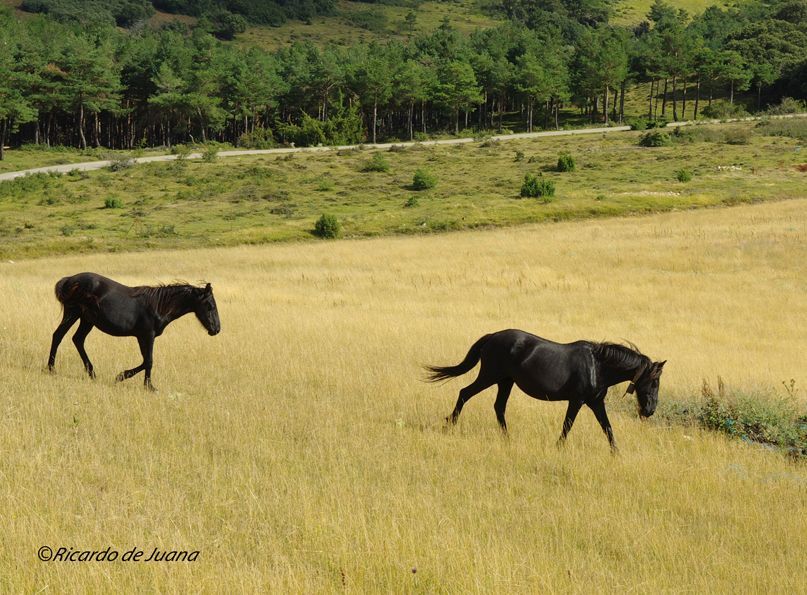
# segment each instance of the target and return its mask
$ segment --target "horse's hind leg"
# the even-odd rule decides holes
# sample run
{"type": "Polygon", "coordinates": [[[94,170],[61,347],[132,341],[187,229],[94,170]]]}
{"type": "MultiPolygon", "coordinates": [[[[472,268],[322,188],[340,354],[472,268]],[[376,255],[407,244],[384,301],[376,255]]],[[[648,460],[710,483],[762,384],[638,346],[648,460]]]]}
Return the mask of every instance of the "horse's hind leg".
{"type": "Polygon", "coordinates": [[[446,421],[452,424],[456,423],[459,416],[465,403],[472,397],[496,383],[496,380],[490,378],[485,372],[484,368],[481,369],[478,377],[469,385],[460,390],[458,398],[453,411],[446,421]]]}
{"type": "Polygon", "coordinates": [[[511,378],[498,383],[498,392],[494,407],[498,422],[504,434],[507,435],[507,427],[505,419],[505,412],[507,404],[514,382],[511,378]]]}
{"type": "Polygon", "coordinates": [[[567,436],[583,403],[582,401],[570,400],[568,406],[563,425],[562,431],[558,441],[558,446],[562,446],[565,442],[567,436]]]}
{"type": "Polygon", "coordinates": [[[94,368],[88,356],[84,347],[84,343],[87,336],[94,326],[89,320],[82,319],[80,324],[75,334],[73,335],[72,340],[81,358],[87,372],[90,378],[95,378],[94,368]]]}
{"type": "Polygon", "coordinates": [[[52,342],[48,362],[48,370],[52,372],[54,369],[56,356],[58,348],[64,336],[72,325],[79,319],[80,313],[78,309],[65,307],[62,320],[52,335],[52,342]]]}

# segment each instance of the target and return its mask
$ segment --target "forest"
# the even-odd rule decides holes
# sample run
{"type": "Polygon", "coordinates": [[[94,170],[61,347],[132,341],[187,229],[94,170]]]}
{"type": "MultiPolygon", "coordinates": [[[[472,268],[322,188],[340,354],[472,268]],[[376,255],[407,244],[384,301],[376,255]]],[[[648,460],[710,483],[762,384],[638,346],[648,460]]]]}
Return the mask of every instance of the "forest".
{"type": "MultiPolygon", "coordinates": [[[[506,24],[463,36],[446,20],[433,31],[399,40],[365,42],[344,46],[297,43],[272,52],[224,41],[206,17],[191,26],[173,21],[157,28],[143,25],[142,16],[154,9],[223,11],[240,19],[263,17],[235,12],[237,6],[284,6],[280,3],[159,1],[104,3],[135,15],[84,22],[69,11],[86,14],[93,3],[70,0],[27,0],[24,7],[48,13],[20,20],[7,8],[0,9],[0,159],[3,145],[87,146],[127,149],[213,141],[260,149],[278,144],[310,145],[421,139],[434,133],[473,134],[502,129],[507,116],[525,130],[635,119],[643,127],[664,121],[742,115],[791,98],[807,98],[807,2],[801,0],[752,1],[726,9],[714,6],[695,16],[656,0],[644,21],[630,28],[611,24],[609,5],[599,0],[503,0],[499,8],[509,19],[506,24]],[[626,96],[640,94],[642,108],[626,114],[626,96]]],[[[289,11],[284,18],[314,18],[317,11],[328,11],[328,0],[286,6],[310,6],[305,15],[289,11]]]]}

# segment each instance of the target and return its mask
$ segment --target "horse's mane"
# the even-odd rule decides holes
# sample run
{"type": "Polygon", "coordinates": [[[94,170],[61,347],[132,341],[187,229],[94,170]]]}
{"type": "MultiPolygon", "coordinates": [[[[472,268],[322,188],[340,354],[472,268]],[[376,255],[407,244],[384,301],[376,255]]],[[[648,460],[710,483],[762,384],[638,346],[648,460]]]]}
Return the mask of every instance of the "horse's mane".
{"type": "Polygon", "coordinates": [[[196,298],[200,288],[185,282],[175,282],[168,284],[160,284],[156,286],[142,286],[133,288],[133,296],[145,298],[146,304],[153,308],[160,316],[180,314],[188,305],[192,298],[196,298]]]}
{"type": "Polygon", "coordinates": [[[648,357],[641,353],[636,345],[629,343],[630,347],[625,345],[608,342],[601,342],[599,343],[594,343],[593,350],[595,357],[605,364],[621,370],[631,370],[643,365],[648,365],[651,361],[648,357]]]}

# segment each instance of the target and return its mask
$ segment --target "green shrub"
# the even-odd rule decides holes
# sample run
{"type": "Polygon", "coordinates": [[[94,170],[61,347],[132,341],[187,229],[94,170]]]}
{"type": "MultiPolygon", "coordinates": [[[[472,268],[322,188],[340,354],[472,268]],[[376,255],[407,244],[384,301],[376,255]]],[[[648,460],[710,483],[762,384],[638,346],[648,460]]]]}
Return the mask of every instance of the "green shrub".
{"type": "Polygon", "coordinates": [[[113,172],[121,171],[132,167],[135,163],[133,159],[129,157],[123,156],[112,158],[109,166],[109,170],[113,172]]]}
{"type": "Polygon", "coordinates": [[[414,173],[412,188],[419,191],[422,190],[430,189],[436,186],[437,182],[437,178],[427,170],[423,169],[419,169],[414,173]]]}
{"type": "Polygon", "coordinates": [[[724,140],[727,144],[736,145],[745,145],[750,143],[751,133],[749,129],[745,128],[732,128],[725,131],[724,136],[724,140]]]}
{"type": "Polygon", "coordinates": [[[561,153],[558,159],[557,166],[557,171],[562,172],[573,172],[575,169],[575,163],[574,159],[571,154],[567,153],[561,153]]]}
{"type": "Polygon", "coordinates": [[[681,169],[676,172],[676,179],[680,182],[684,183],[688,182],[692,180],[692,175],[693,175],[691,171],[687,169],[681,169]]]}
{"type": "Polygon", "coordinates": [[[123,203],[119,198],[115,197],[107,197],[104,202],[104,208],[109,209],[118,209],[123,207],[123,203]]]}
{"type": "Polygon", "coordinates": [[[525,155],[523,151],[519,150],[515,152],[514,162],[520,162],[525,160],[525,155]]]}
{"type": "Polygon", "coordinates": [[[176,155],[177,160],[180,161],[186,160],[191,153],[191,149],[187,146],[182,144],[172,145],[171,154],[176,155]]]}
{"type": "Polygon", "coordinates": [[[707,429],[717,431],[746,440],[783,447],[798,455],[807,455],[807,416],[799,414],[792,399],[776,399],[740,394],[728,395],[722,379],[718,378],[718,389],[716,394],[705,379],[702,388],[703,403],[697,414],[698,423],[707,429]]]}
{"type": "Polygon", "coordinates": [[[374,153],[370,159],[365,164],[361,170],[365,172],[388,172],[390,168],[389,164],[381,153],[374,153]]]}
{"type": "Polygon", "coordinates": [[[271,129],[267,128],[257,128],[251,132],[246,132],[241,135],[239,139],[239,146],[248,149],[269,149],[275,147],[276,143],[271,129]]]}
{"type": "Polygon", "coordinates": [[[419,202],[418,198],[415,196],[410,196],[406,201],[404,204],[404,208],[412,208],[418,206],[419,202]]]}
{"type": "Polygon", "coordinates": [[[639,145],[645,147],[660,147],[672,145],[672,139],[668,133],[654,130],[643,135],[640,140],[639,145]]]}
{"type": "Polygon", "coordinates": [[[334,215],[322,214],[315,224],[313,233],[318,237],[328,239],[338,238],[341,228],[341,226],[337,218],[334,215]]]}
{"type": "Polygon", "coordinates": [[[334,182],[329,178],[322,177],[319,181],[316,190],[322,192],[330,191],[334,189],[334,182]]]}
{"type": "Polygon", "coordinates": [[[791,119],[785,119],[769,120],[761,122],[757,125],[758,131],[762,134],[772,136],[781,136],[793,138],[802,141],[807,141],[807,118],[793,118],[791,119]]]}
{"type": "Polygon", "coordinates": [[[765,110],[765,114],[770,115],[783,115],[801,113],[807,111],[807,102],[788,97],[784,97],[778,105],[769,107],[765,110]]]}
{"type": "Polygon", "coordinates": [[[214,145],[206,145],[203,150],[202,155],[203,161],[208,163],[215,162],[218,156],[218,148],[214,145]]]}
{"type": "Polygon", "coordinates": [[[724,120],[727,119],[748,117],[750,115],[743,106],[737,103],[732,104],[724,102],[717,102],[703,109],[702,114],[708,118],[724,120]]]}
{"type": "Polygon", "coordinates": [[[539,197],[544,199],[544,202],[549,202],[555,193],[555,188],[554,183],[550,180],[546,179],[541,175],[536,176],[532,174],[526,174],[520,192],[521,197],[539,197]]]}
{"type": "Polygon", "coordinates": [[[643,118],[635,118],[637,119],[632,119],[627,122],[631,129],[631,130],[642,131],[648,129],[648,121],[643,118]]]}

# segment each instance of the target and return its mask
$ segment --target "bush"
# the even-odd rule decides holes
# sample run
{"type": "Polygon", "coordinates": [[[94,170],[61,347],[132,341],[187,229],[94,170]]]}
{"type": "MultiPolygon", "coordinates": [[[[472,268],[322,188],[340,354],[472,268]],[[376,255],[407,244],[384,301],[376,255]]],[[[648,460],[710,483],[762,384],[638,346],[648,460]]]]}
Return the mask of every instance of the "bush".
{"type": "Polygon", "coordinates": [[[178,144],[171,147],[171,154],[176,155],[177,161],[182,161],[187,159],[191,153],[191,149],[187,146],[182,144],[178,144]]]}
{"type": "Polygon", "coordinates": [[[724,136],[725,143],[733,145],[745,145],[750,143],[751,133],[747,128],[731,128],[733,129],[726,130],[724,136]]]}
{"type": "Polygon", "coordinates": [[[525,155],[523,151],[519,150],[515,152],[514,162],[520,162],[525,160],[525,155]]]}
{"type": "Polygon", "coordinates": [[[706,107],[702,112],[705,117],[710,118],[723,120],[727,119],[748,117],[750,115],[742,105],[723,102],[719,102],[706,107]]]}
{"type": "Polygon", "coordinates": [[[551,180],[545,179],[540,174],[536,176],[532,174],[526,174],[520,192],[521,197],[540,197],[544,198],[544,202],[549,202],[550,198],[555,195],[555,188],[554,184],[551,180]]]}
{"type": "Polygon", "coordinates": [[[660,131],[652,131],[643,135],[640,140],[639,145],[645,147],[660,147],[672,145],[672,139],[668,133],[660,131]]]}
{"type": "Polygon", "coordinates": [[[718,388],[716,394],[705,379],[702,388],[703,403],[697,415],[698,422],[707,429],[718,431],[746,440],[783,447],[798,455],[807,455],[807,417],[799,414],[791,400],[778,400],[739,394],[728,395],[722,379],[718,378],[718,388]]]}
{"type": "Polygon", "coordinates": [[[688,182],[692,180],[692,171],[685,169],[681,169],[676,172],[676,179],[680,182],[684,183],[688,182]]]}
{"type": "Polygon", "coordinates": [[[567,153],[561,153],[558,159],[557,167],[557,171],[562,172],[573,172],[575,169],[575,163],[574,159],[571,154],[567,153]]]}
{"type": "Polygon", "coordinates": [[[341,228],[341,226],[337,218],[333,215],[324,214],[316,221],[313,233],[318,237],[328,239],[338,238],[341,228]]]}
{"type": "Polygon", "coordinates": [[[371,158],[367,161],[362,169],[363,172],[388,172],[390,168],[389,164],[381,153],[374,153],[371,158]]]}
{"type": "Polygon", "coordinates": [[[135,163],[133,159],[129,157],[121,156],[112,158],[109,166],[109,170],[113,172],[121,171],[132,167],[135,163]]]}
{"type": "Polygon", "coordinates": [[[246,132],[241,135],[239,139],[239,146],[250,149],[267,149],[274,148],[276,145],[273,135],[272,130],[268,128],[257,128],[251,132],[246,132]]]}
{"type": "Polygon", "coordinates": [[[118,209],[123,207],[123,203],[119,198],[115,197],[107,197],[104,202],[104,208],[109,209],[118,209]]]}
{"type": "Polygon", "coordinates": [[[430,189],[436,186],[437,182],[437,178],[427,170],[423,169],[419,169],[414,173],[412,188],[419,191],[422,190],[430,189]]]}
{"type": "Polygon", "coordinates": [[[802,101],[788,97],[783,97],[779,105],[769,107],[765,110],[765,114],[770,115],[783,115],[801,113],[807,111],[807,102],[802,101]]]}
{"type": "Polygon", "coordinates": [[[404,204],[404,208],[412,208],[416,206],[418,206],[419,202],[418,198],[415,196],[410,196],[404,204]]]}
{"type": "Polygon", "coordinates": [[[770,120],[758,123],[757,128],[761,134],[772,136],[785,136],[803,141],[807,141],[807,118],[794,118],[790,119],[770,120]]]}
{"type": "Polygon", "coordinates": [[[203,161],[210,163],[216,161],[218,154],[218,148],[214,145],[207,145],[203,148],[202,157],[203,161]]]}

